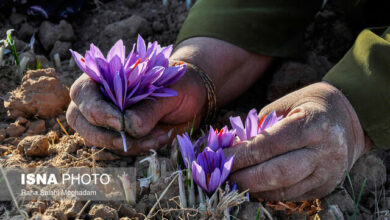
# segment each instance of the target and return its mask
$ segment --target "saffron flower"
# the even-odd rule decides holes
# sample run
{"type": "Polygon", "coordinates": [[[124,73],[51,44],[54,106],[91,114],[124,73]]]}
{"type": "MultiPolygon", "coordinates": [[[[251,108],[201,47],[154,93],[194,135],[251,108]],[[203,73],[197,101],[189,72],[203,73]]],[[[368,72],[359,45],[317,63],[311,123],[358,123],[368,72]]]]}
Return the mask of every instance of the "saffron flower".
{"type": "Polygon", "coordinates": [[[201,145],[203,144],[204,140],[204,138],[200,138],[194,143],[192,143],[190,138],[187,132],[182,135],[177,135],[177,138],[179,145],[181,153],[184,163],[187,168],[190,168],[192,163],[196,158],[197,153],[200,146],[201,145]]]}
{"type": "Polygon", "coordinates": [[[236,130],[229,130],[227,126],[223,127],[219,132],[217,128],[215,131],[211,125],[210,128],[208,138],[208,147],[209,147],[214,151],[216,151],[221,148],[226,148],[232,146],[236,134],[236,130]]]}
{"type": "MultiPolygon", "coordinates": [[[[185,72],[186,66],[182,64],[169,66],[169,57],[172,51],[172,45],[165,47],[161,47],[157,42],[149,43],[147,47],[141,36],[138,36],[137,43],[133,47],[129,55],[126,58],[126,50],[121,39],[111,48],[106,58],[102,53],[94,44],[90,44],[90,50],[87,50],[84,57],[75,51],[70,50],[79,68],[99,84],[101,92],[117,106],[122,112],[127,108],[136,103],[145,99],[153,99],[153,97],[169,97],[176,96],[177,92],[166,87],[177,81],[185,72]]],[[[124,150],[127,151],[124,131],[121,132],[123,140],[124,150]]]]}
{"type": "Polygon", "coordinates": [[[204,151],[198,155],[197,160],[192,162],[192,175],[194,180],[202,189],[206,191],[209,195],[214,193],[216,189],[224,183],[230,173],[233,163],[234,156],[230,157],[226,160],[222,149],[218,149],[216,152],[207,146],[204,151]]]}
{"type": "Polygon", "coordinates": [[[283,116],[277,116],[275,111],[274,110],[271,114],[264,116],[260,121],[257,114],[256,109],[253,109],[249,111],[249,112],[245,122],[245,128],[240,117],[239,116],[235,117],[230,117],[230,121],[232,126],[236,131],[237,135],[240,139],[242,141],[247,140],[261,133],[268,128],[272,126],[283,118],[283,116]]]}

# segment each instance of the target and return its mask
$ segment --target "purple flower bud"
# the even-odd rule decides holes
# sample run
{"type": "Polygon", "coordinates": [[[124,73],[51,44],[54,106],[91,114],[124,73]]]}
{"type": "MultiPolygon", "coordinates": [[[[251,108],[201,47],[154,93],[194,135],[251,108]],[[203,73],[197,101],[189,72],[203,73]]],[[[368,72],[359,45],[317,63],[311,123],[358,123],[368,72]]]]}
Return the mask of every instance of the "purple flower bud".
{"type": "Polygon", "coordinates": [[[236,130],[229,130],[227,126],[223,127],[219,132],[217,128],[215,131],[211,125],[210,128],[208,138],[208,147],[209,147],[214,151],[216,151],[221,148],[226,148],[232,146],[236,134],[236,130]]]}

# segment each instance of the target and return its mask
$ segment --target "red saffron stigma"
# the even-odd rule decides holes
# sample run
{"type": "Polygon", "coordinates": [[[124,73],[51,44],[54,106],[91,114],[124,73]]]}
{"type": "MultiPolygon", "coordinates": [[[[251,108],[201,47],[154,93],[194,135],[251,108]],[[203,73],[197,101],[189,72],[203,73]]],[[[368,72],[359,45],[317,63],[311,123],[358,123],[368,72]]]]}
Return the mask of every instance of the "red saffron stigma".
{"type": "Polygon", "coordinates": [[[262,124],[263,123],[266,116],[263,116],[259,123],[257,130],[258,132],[262,124]]]}
{"type": "Polygon", "coordinates": [[[85,59],[83,58],[81,58],[81,61],[85,63],[85,59]]]}
{"type": "Polygon", "coordinates": [[[142,58],[139,58],[132,68],[133,71],[139,63],[140,63],[141,59],[142,58]]]}

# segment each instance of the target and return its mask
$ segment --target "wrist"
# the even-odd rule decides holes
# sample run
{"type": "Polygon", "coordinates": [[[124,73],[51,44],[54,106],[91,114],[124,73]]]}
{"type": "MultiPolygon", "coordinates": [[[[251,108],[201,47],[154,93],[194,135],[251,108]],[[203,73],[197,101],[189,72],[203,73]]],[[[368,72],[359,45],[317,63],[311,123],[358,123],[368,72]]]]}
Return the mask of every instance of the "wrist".
{"type": "MultiPolygon", "coordinates": [[[[195,115],[197,120],[201,118],[205,114],[207,110],[207,91],[205,87],[202,79],[196,71],[189,65],[187,65],[185,73],[179,81],[172,85],[172,89],[176,90],[178,93],[176,104],[177,104],[173,111],[165,117],[170,121],[175,118],[185,118],[192,119],[195,115]]],[[[173,64],[179,62],[183,62],[178,60],[170,60],[170,63],[173,64]]]]}

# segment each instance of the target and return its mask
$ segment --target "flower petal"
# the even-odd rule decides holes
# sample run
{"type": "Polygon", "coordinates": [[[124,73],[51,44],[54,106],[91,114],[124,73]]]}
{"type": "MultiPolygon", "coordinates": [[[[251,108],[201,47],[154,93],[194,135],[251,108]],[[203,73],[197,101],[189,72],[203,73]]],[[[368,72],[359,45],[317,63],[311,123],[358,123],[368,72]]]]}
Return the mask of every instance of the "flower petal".
{"type": "Polygon", "coordinates": [[[118,40],[115,44],[110,50],[107,55],[107,58],[108,62],[112,62],[111,61],[115,56],[119,56],[118,57],[120,61],[122,66],[124,64],[125,56],[125,47],[122,40],[118,40]]]}
{"type": "Polygon", "coordinates": [[[123,112],[124,108],[124,104],[123,89],[124,89],[122,80],[119,72],[117,72],[114,77],[113,83],[114,87],[116,100],[119,108],[120,108],[121,112],[123,112]]]}
{"type": "Polygon", "coordinates": [[[70,51],[76,63],[83,72],[85,72],[86,66],[84,57],[78,53],[70,49],[70,51]]]}
{"type": "Polygon", "coordinates": [[[207,142],[208,147],[210,147],[213,151],[217,151],[219,147],[218,135],[215,132],[215,131],[211,125],[210,128],[208,136],[208,144],[207,142]]]}
{"type": "Polygon", "coordinates": [[[213,172],[211,174],[209,181],[207,185],[207,192],[210,193],[214,192],[220,185],[221,176],[221,172],[219,168],[215,168],[213,172]]]}
{"type": "Polygon", "coordinates": [[[184,135],[183,136],[177,135],[177,138],[182,156],[184,162],[186,167],[189,168],[189,166],[195,159],[195,155],[193,147],[193,145],[191,142],[191,141],[188,136],[184,135]]]}
{"type": "Polygon", "coordinates": [[[159,88],[161,89],[156,89],[151,95],[155,97],[174,97],[178,95],[177,91],[174,90],[169,88],[159,88]]]}
{"type": "Polygon", "coordinates": [[[235,116],[237,117],[229,117],[231,125],[236,131],[237,136],[239,137],[241,141],[243,141],[247,139],[246,136],[246,132],[241,119],[240,116],[235,116]]]}
{"type": "Polygon", "coordinates": [[[220,184],[224,184],[223,183],[227,178],[229,175],[231,171],[234,159],[234,156],[230,157],[229,157],[223,165],[223,168],[220,180],[220,184]]]}
{"type": "Polygon", "coordinates": [[[203,189],[206,191],[207,191],[207,187],[205,171],[203,169],[200,165],[198,165],[196,161],[193,161],[192,164],[192,174],[193,178],[197,185],[198,185],[203,189]]]}
{"type": "Polygon", "coordinates": [[[139,35],[138,34],[137,45],[137,52],[139,56],[139,58],[143,58],[141,59],[145,58],[146,54],[146,49],[145,42],[141,36],[139,35]]]}
{"type": "Polygon", "coordinates": [[[253,109],[251,110],[250,110],[246,119],[245,125],[246,133],[246,138],[249,139],[257,135],[257,129],[259,122],[258,116],[256,110],[257,109],[253,109]]]}

